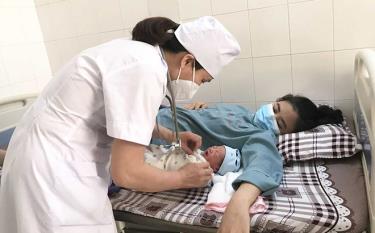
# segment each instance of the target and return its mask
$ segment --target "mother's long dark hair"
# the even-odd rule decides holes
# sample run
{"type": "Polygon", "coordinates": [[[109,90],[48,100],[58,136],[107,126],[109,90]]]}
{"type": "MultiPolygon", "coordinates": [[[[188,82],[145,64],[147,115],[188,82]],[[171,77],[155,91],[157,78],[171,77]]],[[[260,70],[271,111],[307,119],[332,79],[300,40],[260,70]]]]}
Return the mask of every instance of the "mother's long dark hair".
{"type": "Polygon", "coordinates": [[[288,94],[276,100],[279,101],[286,101],[290,103],[299,116],[297,122],[295,131],[302,131],[311,129],[319,125],[326,124],[339,124],[343,122],[343,116],[341,110],[334,109],[327,105],[321,105],[317,106],[309,99],[305,97],[296,95],[288,94]]]}

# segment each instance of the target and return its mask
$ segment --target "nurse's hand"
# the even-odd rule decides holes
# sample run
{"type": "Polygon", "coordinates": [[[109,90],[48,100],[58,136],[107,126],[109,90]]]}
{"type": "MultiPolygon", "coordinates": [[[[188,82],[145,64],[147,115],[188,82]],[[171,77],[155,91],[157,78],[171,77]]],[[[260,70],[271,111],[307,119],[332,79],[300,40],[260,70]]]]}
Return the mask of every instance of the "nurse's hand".
{"type": "Polygon", "coordinates": [[[182,148],[187,154],[193,154],[193,151],[200,148],[202,144],[202,140],[201,136],[198,135],[191,132],[186,131],[184,132],[180,132],[179,135],[181,140],[182,148]]]}
{"type": "Polygon", "coordinates": [[[206,186],[211,179],[212,177],[213,171],[210,167],[209,163],[207,162],[203,162],[201,163],[189,163],[184,166],[178,170],[180,176],[181,184],[182,182],[181,187],[184,188],[193,188],[202,187],[206,186]]]}

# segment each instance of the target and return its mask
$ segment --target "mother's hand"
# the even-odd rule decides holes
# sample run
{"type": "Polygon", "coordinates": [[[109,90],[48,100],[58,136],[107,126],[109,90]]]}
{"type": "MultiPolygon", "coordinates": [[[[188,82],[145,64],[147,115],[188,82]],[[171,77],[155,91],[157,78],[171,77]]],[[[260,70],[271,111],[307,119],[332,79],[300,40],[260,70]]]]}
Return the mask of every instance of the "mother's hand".
{"type": "Polygon", "coordinates": [[[250,231],[250,222],[249,211],[247,207],[240,203],[236,204],[235,205],[232,201],[228,206],[225,212],[218,232],[221,233],[249,233],[250,231]]]}
{"type": "Polygon", "coordinates": [[[218,233],[250,233],[250,221],[249,210],[251,205],[255,202],[256,198],[260,195],[261,191],[257,187],[252,184],[248,183],[242,183],[232,197],[226,209],[218,233]]]}
{"type": "Polygon", "coordinates": [[[194,102],[192,103],[191,103],[184,105],[184,108],[191,110],[193,110],[204,109],[208,107],[208,105],[206,103],[202,102],[194,102]]]}

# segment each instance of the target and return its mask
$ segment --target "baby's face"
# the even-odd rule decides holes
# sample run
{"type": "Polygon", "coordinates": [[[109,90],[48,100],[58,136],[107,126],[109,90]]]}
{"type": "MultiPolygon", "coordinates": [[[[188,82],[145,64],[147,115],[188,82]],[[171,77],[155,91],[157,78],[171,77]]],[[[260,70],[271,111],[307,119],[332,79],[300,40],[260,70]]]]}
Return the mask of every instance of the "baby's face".
{"type": "Polygon", "coordinates": [[[204,151],[203,156],[209,163],[214,172],[217,172],[219,169],[224,159],[225,155],[225,147],[223,146],[213,146],[208,148],[204,151]]]}

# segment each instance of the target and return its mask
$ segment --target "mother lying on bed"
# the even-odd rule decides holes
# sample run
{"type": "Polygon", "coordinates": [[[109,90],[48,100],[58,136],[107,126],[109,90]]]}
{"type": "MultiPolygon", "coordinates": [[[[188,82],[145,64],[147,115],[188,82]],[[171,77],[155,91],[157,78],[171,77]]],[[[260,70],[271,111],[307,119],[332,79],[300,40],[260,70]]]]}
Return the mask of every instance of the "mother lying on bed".
{"type": "MultiPolygon", "coordinates": [[[[283,172],[281,158],[276,147],[276,135],[308,130],[322,124],[341,123],[343,119],[341,111],[333,109],[325,105],[317,107],[310,99],[300,96],[289,95],[279,98],[276,102],[262,106],[256,112],[252,112],[241,106],[221,104],[211,108],[192,110],[178,108],[179,130],[190,131],[199,135],[203,138],[202,150],[214,145],[224,145],[241,150],[241,166],[244,172],[232,183],[235,192],[224,214],[219,232],[250,232],[249,208],[260,194],[267,195],[272,194],[280,184],[283,172]]],[[[170,108],[161,109],[158,116],[158,122],[165,127],[172,129],[170,108]]]]}

